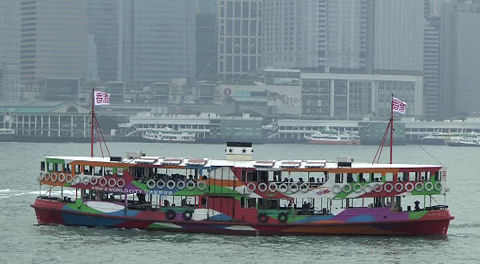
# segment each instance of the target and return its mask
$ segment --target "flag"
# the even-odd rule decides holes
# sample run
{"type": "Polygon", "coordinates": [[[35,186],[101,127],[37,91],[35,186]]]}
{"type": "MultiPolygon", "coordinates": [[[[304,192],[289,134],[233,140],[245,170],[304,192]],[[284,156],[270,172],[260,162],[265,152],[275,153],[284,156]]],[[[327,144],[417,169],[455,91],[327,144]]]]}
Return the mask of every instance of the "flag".
{"type": "Polygon", "coordinates": [[[110,94],[100,91],[94,91],[94,99],[95,105],[109,105],[109,102],[110,94]]]}
{"type": "Polygon", "coordinates": [[[392,100],[392,106],[393,112],[402,113],[400,114],[405,114],[406,108],[406,103],[397,98],[393,97],[392,100]]]}

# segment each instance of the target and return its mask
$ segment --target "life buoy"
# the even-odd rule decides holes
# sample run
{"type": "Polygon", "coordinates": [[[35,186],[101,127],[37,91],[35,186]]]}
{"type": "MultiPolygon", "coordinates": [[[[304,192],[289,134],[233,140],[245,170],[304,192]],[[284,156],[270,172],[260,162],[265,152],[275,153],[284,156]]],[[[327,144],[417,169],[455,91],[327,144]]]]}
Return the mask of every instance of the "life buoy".
{"type": "Polygon", "coordinates": [[[288,214],[284,212],[282,212],[278,214],[277,217],[278,221],[282,223],[283,223],[287,222],[288,218],[288,214]]]}
{"type": "Polygon", "coordinates": [[[360,193],[362,190],[362,185],[359,183],[355,183],[353,187],[354,192],[356,193],[360,193]]]}
{"type": "Polygon", "coordinates": [[[58,181],[62,183],[65,182],[65,174],[61,173],[58,177],[58,181]]]}
{"type": "Polygon", "coordinates": [[[364,187],[364,191],[365,193],[369,193],[372,192],[373,188],[371,185],[365,185],[364,187]]]}
{"type": "Polygon", "coordinates": [[[292,183],[289,185],[289,189],[291,193],[292,192],[293,193],[298,191],[299,189],[299,187],[297,183],[292,183]]]}
{"type": "Polygon", "coordinates": [[[385,192],[390,193],[393,191],[394,187],[392,183],[386,183],[383,188],[385,192]]]}
{"type": "Polygon", "coordinates": [[[117,181],[117,185],[119,188],[123,188],[125,185],[125,180],[123,179],[118,179],[117,181]]]}
{"type": "Polygon", "coordinates": [[[434,188],[434,184],[432,182],[429,182],[425,183],[424,187],[426,191],[431,192],[434,188]]]}
{"type": "Polygon", "coordinates": [[[56,182],[57,180],[57,174],[56,173],[52,173],[51,176],[51,178],[50,178],[52,182],[56,182]]]}
{"type": "Polygon", "coordinates": [[[39,176],[38,180],[39,178],[39,181],[41,181],[45,179],[45,173],[44,172],[40,172],[39,176]]]}
{"type": "Polygon", "coordinates": [[[170,209],[168,210],[167,210],[165,214],[167,219],[169,220],[173,220],[176,216],[176,215],[175,211],[174,211],[170,209]]]}
{"type": "Polygon", "coordinates": [[[272,193],[277,191],[278,189],[278,185],[277,187],[276,183],[273,183],[273,182],[269,184],[268,188],[271,193],[272,191],[272,193]]]}
{"type": "Polygon", "coordinates": [[[186,221],[187,221],[191,219],[193,215],[193,212],[189,210],[187,210],[183,212],[182,215],[183,219],[186,221]]]}
{"type": "Polygon", "coordinates": [[[246,186],[248,191],[250,192],[254,192],[256,189],[256,187],[254,183],[252,182],[251,182],[246,185],[248,186],[246,186]]]}
{"type": "Polygon", "coordinates": [[[309,191],[309,187],[306,183],[302,183],[304,184],[301,184],[299,188],[301,192],[305,193],[309,191]]]}
{"type": "Polygon", "coordinates": [[[110,178],[108,181],[109,188],[110,187],[115,187],[116,186],[116,182],[115,178],[110,178]]]}
{"type": "Polygon", "coordinates": [[[191,181],[188,181],[186,185],[186,188],[189,190],[193,190],[195,187],[195,182],[191,181]]]}
{"type": "Polygon", "coordinates": [[[96,185],[98,182],[98,178],[97,177],[94,177],[90,178],[90,184],[92,185],[96,185]]]}
{"type": "Polygon", "coordinates": [[[405,185],[405,189],[407,192],[411,192],[414,188],[414,184],[411,182],[407,182],[405,185]]]}
{"type": "Polygon", "coordinates": [[[171,190],[175,188],[176,184],[173,180],[169,180],[168,182],[167,180],[166,186],[167,184],[167,188],[171,190]]]}
{"type": "Polygon", "coordinates": [[[258,186],[258,190],[261,192],[265,192],[268,188],[266,184],[264,183],[260,183],[258,186]]]}
{"type": "Polygon", "coordinates": [[[284,183],[283,183],[278,186],[278,190],[282,193],[286,193],[288,190],[288,185],[284,183]]]}
{"type": "Polygon", "coordinates": [[[394,185],[394,187],[395,191],[399,193],[403,192],[404,187],[402,183],[398,182],[394,185]]]}
{"type": "Polygon", "coordinates": [[[88,185],[90,182],[90,177],[89,176],[85,176],[82,178],[82,182],[84,185],[88,185]]]}
{"type": "Polygon", "coordinates": [[[180,180],[181,181],[178,181],[176,185],[179,190],[180,190],[184,189],[186,185],[184,181],[180,180]]]}
{"type": "Polygon", "coordinates": [[[437,191],[441,191],[443,186],[442,187],[442,183],[440,182],[436,182],[435,185],[435,190],[437,191]]]}
{"type": "Polygon", "coordinates": [[[80,184],[82,181],[82,177],[81,176],[77,176],[73,179],[73,183],[76,184],[80,184]]]}
{"type": "Polygon", "coordinates": [[[73,176],[71,174],[67,174],[66,177],[66,182],[68,183],[72,183],[73,181],[73,176]]]}
{"type": "Polygon", "coordinates": [[[352,191],[352,186],[349,184],[347,184],[343,186],[342,189],[343,192],[348,193],[352,191]]]}
{"type": "Polygon", "coordinates": [[[156,183],[155,180],[151,179],[150,178],[147,182],[147,186],[149,189],[153,189],[154,188],[156,183]]]}
{"type": "Polygon", "coordinates": [[[156,182],[156,186],[160,189],[166,188],[165,187],[165,181],[161,180],[159,180],[156,182]]]}
{"type": "Polygon", "coordinates": [[[415,185],[415,190],[419,192],[423,191],[423,183],[421,182],[417,182],[415,185]]]}
{"type": "Polygon", "coordinates": [[[45,178],[44,176],[44,180],[49,181],[51,178],[51,174],[50,173],[46,173],[45,178]]]}
{"type": "Polygon", "coordinates": [[[99,180],[99,182],[100,186],[105,187],[107,184],[107,179],[105,177],[101,177],[99,180]]]}
{"type": "Polygon", "coordinates": [[[340,193],[342,188],[341,189],[340,185],[334,185],[332,189],[332,191],[335,195],[336,194],[340,193]]]}
{"type": "Polygon", "coordinates": [[[204,190],[208,187],[207,186],[205,182],[199,182],[198,181],[197,186],[198,189],[203,191],[204,190]]]}
{"type": "Polygon", "coordinates": [[[266,223],[268,220],[268,216],[264,213],[259,213],[257,217],[257,220],[261,223],[266,223]]]}
{"type": "Polygon", "coordinates": [[[382,192],[383,187],[382,184],[376,184],[374,188],[373,189],[374,191],[378,193],[381,192],[382,192]]]}

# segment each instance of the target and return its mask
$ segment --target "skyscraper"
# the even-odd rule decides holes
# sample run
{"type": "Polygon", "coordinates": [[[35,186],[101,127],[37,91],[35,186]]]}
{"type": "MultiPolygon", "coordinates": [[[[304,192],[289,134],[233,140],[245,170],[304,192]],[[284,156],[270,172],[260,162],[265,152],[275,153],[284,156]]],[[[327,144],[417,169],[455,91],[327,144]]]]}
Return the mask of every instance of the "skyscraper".
{"type": "Polygon", "coordinates": [[[20,3],[16,0],[2,0],[0,3],[0,102],[17,103],[20,99],[20,58],[19,54],[20,42],[20,3]]]}
{"type": "Polygon", "coordinates": [[[33,1],[21,0],[21,16],[22,20],[21,37],[21,78],[22,86],[28,91],[36,91],[42,81],[51,79],[62,80],[85,79],[86,75],[87,63],[88,35],[87,37],[87,0],[49,0],[33,1]]]}
{"type": "Polygon", "coordinates": [[[213,80],[217,79],[217,4],[218,0],[197,0],[196,21],[196,76],[197,80],[213,80]]]}
{"type": "Polygon", "coordinates": [[[243,78],[248,77],[249,73],[257,72],[261,65],[261,45],[262,41],[261,10],[261,0],[218,0],[218,70],[219,78],[226,81],[237,81],[243,78]]]}
{"type": "Polygon", "coordinates": [[[123,0],[121,8],[122,18],[121,24],[122,28],[121,33],[122,52],[121,57],[121,80],[131,83],[140,84],[146,84],[158,81],[169,81],[173,78],[185,78],[192,80],[195,75],[195,1],[187,0],[147,0],[141,1],[123,0]]]}

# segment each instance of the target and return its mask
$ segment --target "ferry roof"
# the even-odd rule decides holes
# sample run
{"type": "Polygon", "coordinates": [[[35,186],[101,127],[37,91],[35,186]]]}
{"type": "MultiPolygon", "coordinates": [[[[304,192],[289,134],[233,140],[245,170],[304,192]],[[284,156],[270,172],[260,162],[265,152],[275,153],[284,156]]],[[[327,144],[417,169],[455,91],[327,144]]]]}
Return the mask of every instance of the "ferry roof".
{"type": "Polygon", "coordinates": [[[201,159],[197,158],[165,157],[151,156],[144,156],[137,158],[122,158],[122,162],[116,161],[110,161],[110,157],[67,156],[46,156],[46,159],[61,159],[67,162],[75,161],[98,162],[116,163],[117,164],[121,163],[130,165],[137,164],[145,164],[157,166],[199,167],[230,167],[253,168],[260,170],[273,170],[306,169],[325,169],[346,168],[369,169],[376,168],[381,169],[396,168],[400,169],[405,168],[415,169],[428,168],[441,168],[441,165],[415,164],[394,164],[374,163],[376,164],[357,162],[352,162],[350,166],[338,166],[338,161],[316,160],[269,160],[268,162],[264,160],[260,161],[253,160],[249,161],[236,161],[220,159],[204,159],[205,161],[204,165],[194,164],[201,159]],[[297,166],[281,166],[286,163],[297,163],[297,166]],[[264,166],[259,166],[258,164],[262,164],[264,166]],[[314,166],[311,164],[317,164],[314,166]]]}

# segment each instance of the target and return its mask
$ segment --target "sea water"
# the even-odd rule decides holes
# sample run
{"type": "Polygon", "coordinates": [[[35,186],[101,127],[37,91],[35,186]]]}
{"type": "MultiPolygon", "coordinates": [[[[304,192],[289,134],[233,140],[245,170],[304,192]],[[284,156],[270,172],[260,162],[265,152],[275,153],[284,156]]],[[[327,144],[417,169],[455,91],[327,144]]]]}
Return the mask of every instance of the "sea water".
{"type": "MultiPolygon", "coordinates": [[[[256,237],[171,233],[156,231],[37,225],[34,210],[30,207],[38,193],[38,175],[43,155],[89,155],[89,144],[64,143],[60,144],[32,143],[0,143],[0,263],[198,263],[423,263],[480,263],[480,204],[479,200],[480,172],[480,148],[411,145],[394,147],[394,163],[407,163],[441,164],[447,167],[449,191],[447,195],[447,205],[456,219],[451,222],[447,238],[411,237],[339,236],[286,236],[256,237]]],[[[254,146],[254,159],[323,159],[334,160],[340,156],[350,156],[356,161],[371,162],[376,151],[376,146],[339,146],[292,144],[267,144],[254,146]]],[[[141,151],[149,155],[173,157],[210,158],[224,158],[224,145],[141,143],[109,143],[111,155],[119,156],[132,151],[141,151]]],[[[385,147],[382,160],[387,163],[389,149],[385,147]]]]}

